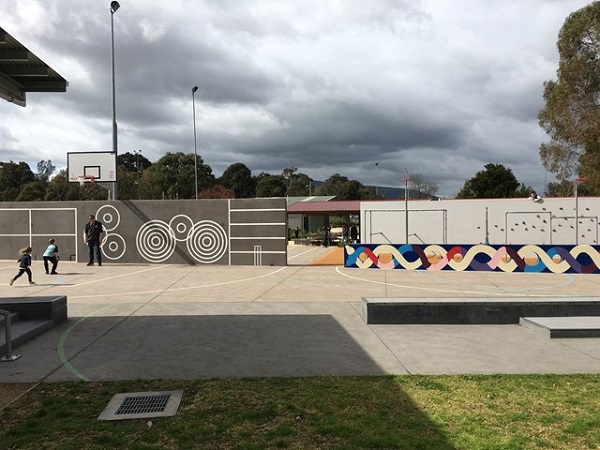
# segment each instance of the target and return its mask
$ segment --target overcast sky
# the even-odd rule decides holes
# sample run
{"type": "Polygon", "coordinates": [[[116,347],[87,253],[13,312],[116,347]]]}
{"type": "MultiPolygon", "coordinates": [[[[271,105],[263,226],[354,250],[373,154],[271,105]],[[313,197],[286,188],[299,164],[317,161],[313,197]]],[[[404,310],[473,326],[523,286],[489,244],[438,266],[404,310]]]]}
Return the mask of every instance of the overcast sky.
{"type": "MultiPolygon", "coordinates": [[[[420,173],[438,184],[440,196],[453,197],[487,163],[500,163],[512,169],[518,180],[541,192],[553,177],[545,172],[539,159],[539,145],[548,139],[536,121],[542,104],[543,81],[556,78],[558,33],[568,15],[591,2],[582,0],[123,0],[114,16],[118,152],[140,150],[152,163],[168,152],[194,153],[192,86],[200,86],[195,96],[198,153],[218,177],[232,163],[244,162],[256,176],[261,172],[280,174],[283,168],[294,167],[318,181],[337,173],[367,185],[400,186],[407,173],[420,173]]],[[[110,0],[2,0],[1,26],[68,81],[67,93],[29,93],[26,109],[0,99],[0,160],[27,161],[35,173],[38,161],[50,159],[59,168],[66,167],[67,152],[112,150],[110,0]]]]}

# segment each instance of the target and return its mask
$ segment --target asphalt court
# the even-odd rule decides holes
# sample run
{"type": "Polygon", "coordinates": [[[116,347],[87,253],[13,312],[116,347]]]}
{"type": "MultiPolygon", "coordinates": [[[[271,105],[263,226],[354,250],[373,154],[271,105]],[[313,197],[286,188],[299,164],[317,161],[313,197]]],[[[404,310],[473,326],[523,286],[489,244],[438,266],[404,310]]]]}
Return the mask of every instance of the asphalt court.
{"type": "Polygon", "coordinates": [[[600,279],[599,275],[562,274],[510,274],[491,272],[441,272],[349,269],[333,265],[309,265],[332,250],[320,247],[289,246],[287,267],[150,265],[105,264],[101,267],[61,261],[57,276],[45,275],[40,260],[33,263],[35,286],[29,286],[23,276],[11,288],[7,281],[17,272],[13,261],[0,261],[0,276],[6,280],[0,286],[1,297],[68,295],[69,321],[13,350],[22,357],[12,362],[0,363],[0,383],[25,383],[47,381],[146,379],[183,379],[225,377],[413,374],[566,373],[600,373],[600,338],[554,339],[519,325],[367,325],[359,314],[361,297],[436,298],[490,298],[599,297],[600,279]]]}

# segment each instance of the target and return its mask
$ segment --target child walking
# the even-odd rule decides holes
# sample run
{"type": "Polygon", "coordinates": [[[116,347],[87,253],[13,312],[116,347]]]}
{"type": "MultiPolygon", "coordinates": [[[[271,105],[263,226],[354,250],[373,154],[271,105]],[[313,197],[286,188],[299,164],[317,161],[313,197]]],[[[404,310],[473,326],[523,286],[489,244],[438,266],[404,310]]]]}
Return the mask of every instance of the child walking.
{"type": "Polygon", "coordinates": [[[44,266],[46,274],[57,275],[56,269],[60,258],[58,254],[58,247],[55,243],[55,239],[49,239],[49,244],[46,250],[43,255],[44,266]],[[51,272],[49,272],[49,262],[52,262],[52,267],[51,272]]]}
{"type": "Polygon", "coordinates": [[[32,273],[30,267],[32,262],[31,257],[32,248],[28,246],[24,248],[19,251],[22,256],[18,259],[19,265],[19,270],[18,274],[9,281],[9,285],[13,285],[14,281],[23,275],[23,273],[27,273],[30,285],[36,284],[32,279],[32,273]]]}

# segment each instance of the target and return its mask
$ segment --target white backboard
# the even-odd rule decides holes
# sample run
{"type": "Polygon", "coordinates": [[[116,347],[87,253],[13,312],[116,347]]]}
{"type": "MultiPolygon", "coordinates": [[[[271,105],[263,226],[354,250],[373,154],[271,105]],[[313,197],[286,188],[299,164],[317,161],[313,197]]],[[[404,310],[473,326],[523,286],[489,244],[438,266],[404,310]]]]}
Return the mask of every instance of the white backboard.
{"type": "Polygon", "coordinates": [[[98,151],[96,152],[73,152],[67,153],[68,182],[79,182],[80,176],[93,176],[96,182],[116,182],[116,154],[110,151],[98,151]]]}

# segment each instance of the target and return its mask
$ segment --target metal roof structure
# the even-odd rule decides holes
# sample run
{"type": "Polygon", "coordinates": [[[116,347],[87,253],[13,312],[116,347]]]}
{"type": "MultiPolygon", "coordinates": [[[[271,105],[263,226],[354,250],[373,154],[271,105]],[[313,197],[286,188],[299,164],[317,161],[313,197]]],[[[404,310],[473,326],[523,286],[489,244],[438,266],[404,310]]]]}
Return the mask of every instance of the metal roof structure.
{"type": "Polygon", "coordinates": [[[360,214],[360,200],[348,200],[346,201],[323,201],[297,202],[288,206],[287,210],[288,214],[301,214],[307,216],[313,215],[316,216],[322,216],[326,215],[333,216],[338,216],[350,214],[360,214]]]}
{"type": "Polygon", "coordinates": [[[25,108],[26,104],[26,92],[66,92],[68,82],[54,70],[7,32],[0,26],[0,97],[25,108]]]}
{"type": "Polygon", "coordinates": [[[335,198],[335,196],[294,196],[290,197],[286,197],[287,203],[288,208],[289,206],[298,202],[318,202],[329,201],[335,198]]]}

